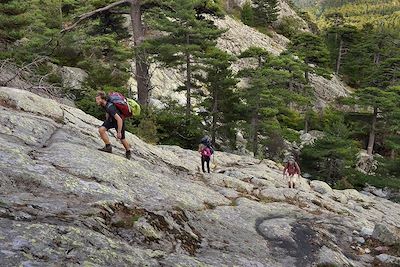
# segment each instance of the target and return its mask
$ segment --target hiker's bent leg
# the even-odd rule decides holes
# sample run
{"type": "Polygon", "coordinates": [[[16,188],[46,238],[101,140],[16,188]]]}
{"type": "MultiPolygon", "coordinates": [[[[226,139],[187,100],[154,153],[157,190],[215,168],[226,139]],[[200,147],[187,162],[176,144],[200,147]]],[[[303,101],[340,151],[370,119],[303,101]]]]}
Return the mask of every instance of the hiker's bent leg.
{"type": "Polygon", "coordinates": [[[128,143],[126,139],[121,139],[121,143],[122,143],[126,151],[129,151],[131,148],[129,143],[128,143]]]}
{"type": "Polygon", "coordinates": [[[107,129],[103,126],[102,126],[100,127],[99,128],[99,133],[101,138],[106,145],[109,145],[110,143],[109,138],[107,133],[107,129]]]}

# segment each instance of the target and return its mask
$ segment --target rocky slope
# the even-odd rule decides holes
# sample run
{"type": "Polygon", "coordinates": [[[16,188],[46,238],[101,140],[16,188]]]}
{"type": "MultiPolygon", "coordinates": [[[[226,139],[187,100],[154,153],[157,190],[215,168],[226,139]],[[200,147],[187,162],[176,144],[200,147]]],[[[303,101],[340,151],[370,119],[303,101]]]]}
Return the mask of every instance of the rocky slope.
{"type": "Polygon", "coordinates": [[[270,161],[259,161],[252,158],[216,152],[212,175],[200,173],[197,152],[169,146],[153,146],[145,143],[132,134],[126,134],[134,149],[134,158],[129,161],[124,158],[122,147],[113,136],[112,141],[116,146],[114,154],[105,154],[95,149],[102,145],[97,135],[97,128],[101,122],[77,109],[16,89],[0,87],[0,256],[1,266],[257,266],[316,266],[320,264],[335,264],[339,266],[370,266],[374,262],[395,262],[399,260],[395,247],[400,243],[400,205],[377,197],[363,195],[354,190],[334,191],[324,182],[301,180],[296,190],[287,189],[282,178],[280,166],[270,161]]]}

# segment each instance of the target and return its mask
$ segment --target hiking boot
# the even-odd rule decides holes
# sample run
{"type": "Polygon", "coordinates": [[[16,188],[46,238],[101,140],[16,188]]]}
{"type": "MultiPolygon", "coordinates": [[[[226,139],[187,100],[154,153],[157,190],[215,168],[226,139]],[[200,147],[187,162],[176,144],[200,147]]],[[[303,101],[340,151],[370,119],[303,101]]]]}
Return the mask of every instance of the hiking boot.
{"type": "Polygon", "coordinates": [[[131,150],[127,150],[129,151],[126,151],[125,155],[128,160],[132,159],[131,158],[131,150]]]}
{"type": "Polygon", "coordinates": [[[110,145],[105,145],[105,147],[101,148],[98,149],[98,150],[103,152],[112,153],[112,146],[110,145]]]}

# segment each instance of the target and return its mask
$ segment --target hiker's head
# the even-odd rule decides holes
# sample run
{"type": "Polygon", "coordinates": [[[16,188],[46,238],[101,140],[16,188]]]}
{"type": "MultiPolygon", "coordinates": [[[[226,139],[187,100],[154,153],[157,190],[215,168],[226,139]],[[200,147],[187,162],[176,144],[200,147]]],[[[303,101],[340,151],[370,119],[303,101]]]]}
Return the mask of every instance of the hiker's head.
{"type": "Polygon", "coordinates": [[[96,95],[96,104],[100,106],[104,106],[106,105],[108,96],[107,95],[104,91],[98,91],[96,95]]]}

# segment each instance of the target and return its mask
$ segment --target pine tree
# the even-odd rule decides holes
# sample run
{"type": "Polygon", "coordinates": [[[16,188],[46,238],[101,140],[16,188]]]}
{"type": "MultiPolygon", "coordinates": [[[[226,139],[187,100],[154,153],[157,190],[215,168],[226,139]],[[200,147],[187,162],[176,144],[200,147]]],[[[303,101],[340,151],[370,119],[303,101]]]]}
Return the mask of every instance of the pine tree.
{"type": "Polygon", "coordinates": [[[289,73],[289,75],[285,81],[285,87],[286,91],[284,95],[284,100],[288,107],[293,110],[295,109],[298,110],[304,114],[304,129],[307,133],[309,126],[309,117],[312,107],[312,102],[314,98],[314,93],[312,89],[308,84],[305,73],[308,71],[309,67],[304,63],[300,60],[296,59],[290,54],[283,54],[278,57],[273,58],[265,65],[268,67],[279,70],[285,71],[289,73]]]}
{"type": "MultiPolygon", "coordinates": [[[[355,87],[365,87],[372,86],[383,87],[377,82],[385,72],[384,65],[390,61],[390,58],[400,57],[400,48],[396,44],[399,39],[396,35],[385,29],[381,28],[375,28],[372,24],[368,24],[363,27],[353,45],[350,47],[349,52],[343,62],[342,72],[346,77],[349,84],[355,87]]],[[[390,68],[385,70],[390,72],[390,68]]]]}
{"type": "Polygon", "coordinates": [[[270,25],[275,21],[277,20],[279,11],[278,2],[278,0],[253,0],[254,19],[257,26],[266,26],[270,25]]]}
{"type": "Polygon", "coordinates": [[[372,73],[372,77],[370,79],[372,84],[380,88],[385,88],[398,85],[400,84],[400,55],[396,58],[389,58],[385,60],[377,67],[376,71],[372,73]]]}
{"type": "Polygon", "coordinates": [[[274,120],[275,116],[279,113],[279,109],[284,106],[283,95],[285,85],[285,81],[289,78],[289,73],[284,71],[271,69],[267,68],[263,68],[255,71],[250,80],[249,87],[243,90],[242,92],[245,105],[246,114],[249,114],[246,118],[249,124],[250,131],[250,144],[252,144],[252,150],[256,158],[258,156],[259,136],[263,132],[262,125],[265,125],[267,121],[274,120]]]}
{"type": "MultiPolygon", "coordinates": [[[[95,18],[101,14],[108,13],[112,11],[118,13],[129,14],[132,27],[132,33],[135,50],[135,78],[137,82],[138,102],[143,106],[147,106],[149,101],[150,83],[149,65],[147,61],[147,55],[144,50],[138,49],[145,39],[145,28],[142,19],[143,11],[146,10],[146,2],[142,0],[122,0],[115,2],[111,2],[107,0],[101,0],[92,2],[95,6],[99,6],[98,8],[82,14],[77,17],[76,21],[67,25],[60,32],[64,34],[75,29],[83,22],[91,18],[95,18]]],[[[68,9],[74,6],[74,2],[68,1],[67,3],[68,9]]],[[[157,2],[152,3],[156,6],[160,3],[157,2]]]]}
{"type": "Polygon", "coordinates": [[[310,173],[317,178],[325,181],[330,184],[334,184],[338,181],[344,178],[346,174],[346,170],[354,166],[358,149],[357,142],[350,139],[351,131],[348,125],[346,125],[344,118],[343,113],[333,112],[330,110],[326,110],[325,121],[323,129],[325,136],[322,138],[315,141],[314,143],[303,148],[301,156],[301,163],[305,171],[310,173]]]}
{"type": "MultiPolygon", "coordinates": [[[[257,60],[258,66],[256,67],[260,68],[264,66],[271,58],[271,54],[266,50],[264,48],[256,47],[249,47],[249,48],[242,52],[239,56],[239,58],[254,58],[257,60]]],[[[250,71],[252,70],[250,69],[249,69],[250,71]]]]}
{"type": "Polygon", "coordinates": [[[304,77],[304,63],[296,60],[290,55],[282,55],[278,57],[271,57],[264,49],[256,48],[250,48],[242,53],[239,57],[250,57],[256,59],[258,63],[255,68],[240,71],[241,76],[246,77],[249,81],[249,86],[241,90],[244,106],[244,113],[248,115],[244,119],[248,121],[250,141],[254,155],[258,155],[259,138],[257,137],[262,133],[271,132],[269,127],[280,128],[279,124],[278,115],[289,106],[302,105],[309,106],[309,87],[307,87],[304,77]]]}
{"type": "Polygon", "coordinates": [[[29,23],[29,19],[26,14],[28,6],[27,7],[26,1],[18,0],[4,0],[0,2],[0,43],[4,43],[6,44],[14,42],[19,39],[23,37],[23,33],[25,28],[29,23]]]}
{"type": "Polygon", "coordinates": [[[367,148],[367,152],[370,156],[373,154],[377,129],[378,120],[385,120],[386,115],[396,110],[396,106],[400,101],[400,94],[397,94],[391,90],[387,89],[382,89],[374,87],[369,87],[356,90],[352,96],[344,100],[344,103],[366,108],[366,109],[370,108],[374,111],[370,115],[370,127],[369,138],[367,148]]]}
{"type": "MultiPolygon", "coordinates": [[[[295,36],[289,46],[288,50],[301,58],[307,65],[312,64],[323,69],[327,69],[329,66],[329,62],[330,56],[329,51],[327,47],[322,38],[311,33],[302,33],[295,36]]],[[[309,78],[308,75],[309,71],[313,71],[313,68],[307,67],[305,73],[305,77],[308,82],[309,78]]]]}
{"type": "Polygon", "coordinates": [[[240,15],[241,21],[245,24],[249,26],[254,26],[254,12],[252,7],[251,2],[247,1],[246,2],[243,6],[240,15]]]}
{"type": "Polygon", "coordinates": [[[210,93],[209,97],[205,101],[211,116],[211,130],[210,130],[213,143],[215,143],[217,133],[222,136],[234,129],[229,128],[233,120],[232,116],[235,112],[234,111],[235,101],[237,101],[237,95],[233,90],[238,82],[233,73],[230,67],[234,59],[231,55],[216,48],[208,50],[203,61],[206,77],[200,81],[202,81],[210,93]],[[219,130],[224,128],[224,134],[219,130]]]}
{"type": "Polygon", "coordinates": [[[333,27],[329,29],[327,34],[328,38],[328,43],[330,43],[331,51],[332,58],[334,62],[335,73],[338,74],[341,72],[342,63],[346,56],[349,52],[351,47],[355,41],[359,38],[358,34],[358,30],[355,27],[347,25],[342,25],[338,27],[333,27]]]}
{"type": "Polygon", "coordinates": [[[192,95],[192,90],[195,85],[195,76],[198,68],[198,64],[204,56],[205,51],[210,47],[215,47],[217,38],[225,31],[218,30],[212,22],[196,14],[194,2],[185,0],[175,0],[169,9],[157,10],[158,16],[154,15],[148,18],[151,26],[155,29],[164,33],[163,37],[148,41],[145,46],[148,51],[154,55],[154,59],[165,64],[167,67],[178,67],[185,72],[185,76],[186,104],[186,115],[189,119],[192,109],[192,105],[191,101],[192,95]]]}

